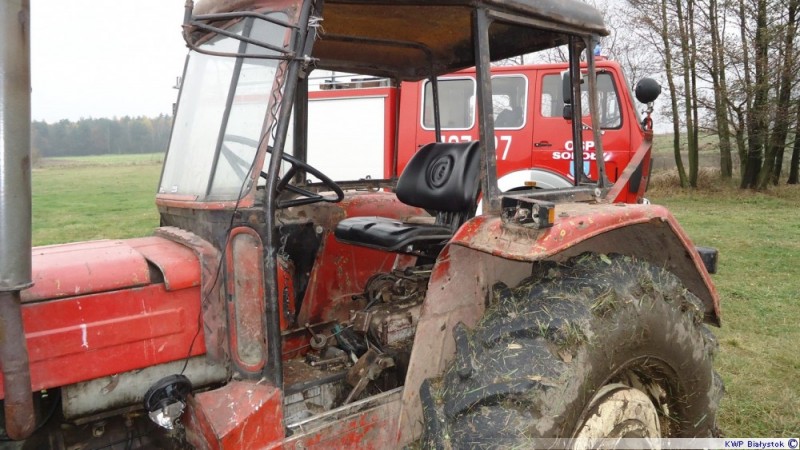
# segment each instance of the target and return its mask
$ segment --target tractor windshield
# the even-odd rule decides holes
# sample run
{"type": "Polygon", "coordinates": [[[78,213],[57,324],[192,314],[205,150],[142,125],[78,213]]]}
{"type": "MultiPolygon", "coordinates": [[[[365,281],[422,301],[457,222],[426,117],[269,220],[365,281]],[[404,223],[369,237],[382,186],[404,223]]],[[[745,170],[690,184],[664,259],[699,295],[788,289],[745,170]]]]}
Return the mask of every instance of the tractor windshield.
{"type": "Polygon", "coordinates": [[[266,15],[270,20],[248,17],[216,33],[189,53],[169,146],[159,188],[159,197],[192,201],[229,201],[236,200],[249,191],[259,141],[274,121],[267,113],[282,57],[285,53],[280,51],[288,40],[287,14],[281,12],[266,15]]]}

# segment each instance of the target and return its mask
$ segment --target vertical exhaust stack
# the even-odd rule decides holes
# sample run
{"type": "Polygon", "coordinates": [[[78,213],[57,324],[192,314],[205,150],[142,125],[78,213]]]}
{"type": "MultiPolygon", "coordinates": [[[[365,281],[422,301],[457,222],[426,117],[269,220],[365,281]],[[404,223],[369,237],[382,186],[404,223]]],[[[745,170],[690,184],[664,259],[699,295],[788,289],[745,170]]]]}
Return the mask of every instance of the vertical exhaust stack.
{"type": "Polygon", "coordinates": [[[5,0],[0,3],[0,102],[0,367],[3,373],[5,396],[4,400],[6,433],[13,439],[24,439],[34,431],[35,425],[28,355],[21,314],[20,291],[31,285],[31,178],[30,133],[31,112],[30,103],[30,0],[5,0]]]}

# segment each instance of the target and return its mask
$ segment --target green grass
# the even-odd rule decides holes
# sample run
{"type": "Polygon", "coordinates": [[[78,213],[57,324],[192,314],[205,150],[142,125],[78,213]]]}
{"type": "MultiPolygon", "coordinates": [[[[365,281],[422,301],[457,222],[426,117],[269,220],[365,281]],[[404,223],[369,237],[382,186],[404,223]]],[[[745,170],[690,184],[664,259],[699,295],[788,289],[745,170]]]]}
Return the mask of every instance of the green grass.
{"type": "Polygon", "coordinates": [[[160,223],[154,201],[155,193],[161,168],[162,155],[149,155],[114,155],[78,158],[60,158],[55,161],[45,160],[32,172],[33,197],[32,202],[32,237],[34,245],[41,245],[98,239],[109,239],[135,237],[147,235],[160,223]]]}
{"type": "Polygon", "coordinates": [[[715,366],[725,382],[727,392],[721,408],[720,423],[724,433],[732,437],[788,437],[800,435],[800,186],[776,188],[764,194],[718,185],[713,192],[658,189],[649,192],[650,201],[668,206],[697,244],[716,247],[720,250],[719,273],[712,276],[722,299],[722,328],[713,330],[721,345],[715,366]]]}
{"type": "MultiPolygon", "coordinates": [[[[787,437],[800,435],[800,187],[780,187],[765,193],[743,191],[715,180],[703,179],[706,191],[678,190],[668,182],[655,183],[648,195],[653,202],[668,206],[697,244],[717,247],[721,253],[718,274],[713,277],[722,299],[723,327],[713,330],[721,345],[715,366],[725,381],[727,392],[721,407],[720,423],[725,435],[732,437],[787,437]]],[[[154,194],[160,171],[161,156],[134,155],[128,159],[115,156],[49,161],[33,172],[34,196],[34,241],[36,245],[104,238],[120,238],[148,235],[159,224],[154,202],[154,194]]]]}

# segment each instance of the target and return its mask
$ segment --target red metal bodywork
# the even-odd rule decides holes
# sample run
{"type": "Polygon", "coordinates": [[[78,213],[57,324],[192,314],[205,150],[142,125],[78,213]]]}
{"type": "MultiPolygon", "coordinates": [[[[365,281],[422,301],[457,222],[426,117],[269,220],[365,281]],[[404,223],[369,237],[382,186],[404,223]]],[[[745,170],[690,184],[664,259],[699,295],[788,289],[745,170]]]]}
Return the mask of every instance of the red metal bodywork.
{"type": "Polygon", "coordinates": [[[99,241],[34,248],[33,253],[33,276],[36,284],[23,292],[23,320],[30,357],[32,388],[38,390],[57,387],[184,358],[188,355],[200,355],[206,351],[201,332],[190,352],[191,343],[198,332],[200,309],[200,271],[197,258],[192,251],[183,246],[158,237],[151,237],[124,241],[99,241]]]}
{"type": "Polygon", "coordinates": [[[652,166],[652,131],[648,131],[645,139],[641,144],[620,176],[616,183],[607,194],[607,198],[617,203],[629,203],[634,204],[640,201],[644,198],[649,182],[652,166]]]}
{"type": "Polygon", "coordinates": [[[282,422],[283,412],[282,391],[274,386],[244,381],[233,381],[218,389],[197,394],[190,398],[187,412],[184,416],[187,426],[187,438],[197,448],[203,450],[239,449],[262,449],[284,437],[284,431],[282,422]]]}
{"type": "Polygon", "coordinates": [[[631,255],[651,262],[665,268],[679,276],[690,291],[705,302],[708,321],[719,323],[720,312],[718,295],[699,255],[694,249],[694,245],[667,208],[655,205],[567,203],[556,205],[557,220],[552,227],[539,230],[504,224],[501,219],[483,216],[478,217],[463,226],[451,240],[451,245],[460,245],[507,259],[522,261],[535,261],[557,257],[562,260],[586,251],[631,255]]]}
{"type": "Polygon", "coordinates": [[[325,322],[333,320],[348,320],[350,309],[354,309],[352,303],[352,296],[363,293],[367,280],[376,273],[391,270],[395,262],[396,254],[364,247],[349,245],[337,241],[333,235],[333,230],[338,222],[346,217],[377,216],[399,219],[427,215],[422,209],[409,206],[400,202],[394,194],[380,191],[350,194],[339,204],[317,204],[303,210],[302,215],[310,219],[321,228],[323,242],[311,273],[309,282],[297,320],[299,324],[325,322]]]}

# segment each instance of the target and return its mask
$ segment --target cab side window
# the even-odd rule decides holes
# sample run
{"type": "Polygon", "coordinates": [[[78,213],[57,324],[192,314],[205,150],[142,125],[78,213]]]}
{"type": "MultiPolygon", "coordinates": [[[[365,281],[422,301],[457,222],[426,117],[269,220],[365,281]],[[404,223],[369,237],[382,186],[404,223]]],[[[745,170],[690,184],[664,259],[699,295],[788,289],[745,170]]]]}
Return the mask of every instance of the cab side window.
{"type": "Polygon", "coordinates": [[[518,129],[523,127],[526,119],[527,103],[527,77],[516,75],[499,75],[492,77],[492,94],[493,110],[495,125],[496,129],[518,129]]]}
{"type": "MultiPolygon", "coordinates": [[[[461,79],[446,79],[438,81],[439,105],[442,129],[470,129],[474,126],[475,94],[475,80],[468,78],[461,79]]],[[[423,109],[422,126],[426,129],[435,129],[433,92],[431,83],[429,81],[425,83],[423,102],[423,109]]]]}
{"type": "Polygon", "coordinates": [[[564,104],[561,89],[561,75],[545,75],[543,78],[540,100],[541,98],[540,110],[543,117],[562,117],[562,115],[564,104]]]}

